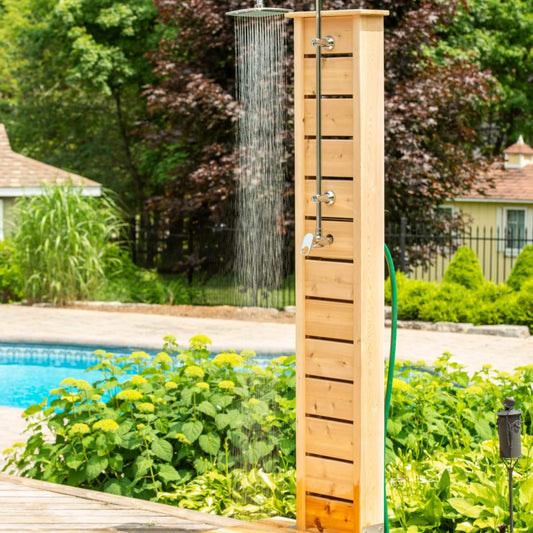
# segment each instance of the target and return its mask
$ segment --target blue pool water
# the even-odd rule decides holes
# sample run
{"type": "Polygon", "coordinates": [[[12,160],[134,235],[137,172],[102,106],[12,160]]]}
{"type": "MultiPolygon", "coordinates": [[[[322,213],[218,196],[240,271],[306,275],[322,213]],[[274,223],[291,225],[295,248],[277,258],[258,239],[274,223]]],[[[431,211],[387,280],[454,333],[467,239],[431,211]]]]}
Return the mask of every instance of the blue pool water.
{"type": "MultiPolygon", "coordinates": [[[[48,395],[50,390],[59,386],[60,382],[67,377],[82,379],[91,382],[101,378],[101,374],[96,371],[86,372],[86,369],[97,363],[98,359],[93,352],[100,346],[81,346],[30,344],[0,344],[0,406],[25,408],[35,403],[39,403],[48,395]]],[[[116,354],[130,354],[133,350],[125,348],[106,348],[116,354]]]]}
{"type": "MultiPolygon", "coordinates": [[[[94,354],[95,350],[103,348],[117,355],[128,355],[137,349],[131,348],[111,348],[99,346],[79,346],[36,344],[14,344],[0,343],[0,406],[24,408],[40,402],[49,395],[50,390],[57,388],[63,379],[70,377],[77,379],[83,379],[91,383],[102,378],[101,372],[95,371],[86,372],[86,369],[96,364],[99,360],[94,354]]],[[[255,357],[255,364],[266,367],[271,359],[282,354],[262,354],[255,357]]]]}

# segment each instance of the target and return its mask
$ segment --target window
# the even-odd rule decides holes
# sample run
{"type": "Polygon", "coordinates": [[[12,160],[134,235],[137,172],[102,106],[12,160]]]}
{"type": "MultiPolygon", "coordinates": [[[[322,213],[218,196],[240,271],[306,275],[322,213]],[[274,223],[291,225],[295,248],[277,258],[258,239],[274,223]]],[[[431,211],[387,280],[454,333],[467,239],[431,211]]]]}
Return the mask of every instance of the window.
{"type": "Polygon", "coordinates": [[[519,250],[523,248],[525,244],[526,226],[526,214],[525,209],[506,209],[505,240],[505,247],[509,250],[519,250]]]}
{"type": "Polygon", "coordinates": [[[497,209],[498,247],[498,251],[503,252],[507,256],[517,256],[525,245],[533,242],[533,209],[524,207],[506,207],[497,209]]]}

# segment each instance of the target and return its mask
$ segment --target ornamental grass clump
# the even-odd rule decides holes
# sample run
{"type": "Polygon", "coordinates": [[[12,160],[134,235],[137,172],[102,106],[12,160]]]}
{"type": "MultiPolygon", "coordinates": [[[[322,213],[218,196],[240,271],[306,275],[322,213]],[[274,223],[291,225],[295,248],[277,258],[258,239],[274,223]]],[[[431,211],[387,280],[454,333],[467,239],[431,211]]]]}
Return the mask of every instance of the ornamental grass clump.
{"type": "Polygon", "coordinates": [[[16,259],[24,284],[24,297],[30,302],[46,302],[61,305],[77,300],[90,299],[99,289],[105,278],[106,263],[113,261],[111,253],[122,233],[123,225],[118,208],[109,197],[95,198],[83,196],[80,190],[72,186],[54,186],[46,189],[43,195],[17,198],[16,232],[13,237],[16,253],[16,259]]]}

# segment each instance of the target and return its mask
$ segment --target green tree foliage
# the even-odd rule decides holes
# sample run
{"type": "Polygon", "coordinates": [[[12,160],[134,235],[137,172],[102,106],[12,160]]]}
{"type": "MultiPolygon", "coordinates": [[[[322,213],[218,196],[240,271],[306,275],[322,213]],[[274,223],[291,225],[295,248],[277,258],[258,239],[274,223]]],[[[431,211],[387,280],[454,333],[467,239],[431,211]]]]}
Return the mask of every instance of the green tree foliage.
{"type": "Polygon", "coordinates": [[[8,302],[17,301],[22,298],[23,290],[23,281],[18,264],[15,260],[15,251],[11,241],[0,241],[0,303],[4,303],[8,302]]]}
{"type": "Polygon", "coordinates": [[[110,198],[91,198],[83,197],[80,191],[68,186],[49,188],[44,195],[18,198],[16,206],[17,210],[16,231],[13,238],[16,250],[16,260],[24,281],[24,296],[30,302],[48,302],[61,305],[80,299],[86,299],[94,295],[104,280],[105,266],[110,259],[110,251],[116,246],[112,241],[121,237],[122,225],[116,205],[110,198]]]}
{"type": "Polygon", "coordinates": [[[485,281],[478,258],[475,252],[466,246],[462,246],[457,251],[445,272],[443,281],[446,283],[456,283],[468,289],[479,289],[485,281]]]}
{"type": "Polygon", "coordinates": [[[516,291],[521,289],[522,286],[525,282],[533,280],[533,245],[526,245],[522,250],[516,261],[506,282],[511,287],[516,291]]]}
{"type": "MultiPolygon", "coordinates": [[[[403,0],[394,2],[387,0],[349,1],[332,0],[324,2],[324,9],[369,8],[391,10],[390,16],[385,18],[386,164],[386,215],[389,221],[396,222],[403,216],[426,226],[428,231],[449,229],[460,224],[460,220],[442,219],[435,208],[446,200],[472,188],[479,172],[486,168],[486,161],[478,154],[481,144],[479,130],[483,120],[482,110],[491,97],[491,78],[466,58],[446,57],[436,61],[426,51],[438,43],[437,29],[450,23],[456,11],[457,2],[403,0]]],[[[201,213],[203,220],[219,221],[222,213],[231,209],[229,203],[234,185],[232,175],[234,163],[232,147],[234,111],[233,98],[233,21],[225,15],[226,11],[250,6],[245,0],[232,0],[226,3],[167,0],[155,0],[163,24],[176,31],[163,40],[154,56],[156,80],[147,92],[148,102],[157,119],[157,126],[151,137],[164,153],[171,141],[187,151],[187,157],[171,164],[169,170],[173,178],[168,182],[166,194],[157,199],[168,220],[174,220],[179,227],[183,212],[201,213]]],[[[281,7],[302,11],[314,9],[314,2],[286,0],[276,3],[281,7]]]]}
{"type": "Polygon", "coordinates": [[[461,3],[456,15],[449,25],[441,28],[442,39],[439,45],[440,52],[456,57],[466,57],[475,62],[482,70],[490,70],[497,81],[501,98],[492,104],[486,117],[486,124],[483,131],[485,142],[493,147],[494,155],[501,155],[503,148],[516,141],[519,135],[523,134],[526,139],[533,139],[533,80],[533,0],[467,0],[461,3]]]}
{"type": "Polygon", "coordinates": [[[146,150],[140,144],[136,124],[146,118],[145,104],[141,95],[142,87],[152,78],[151,70],[145,55],[158,40],[155,30],[155,10],[151,0],[58,1],[54,0],[5,0],[6,12],[0,20],[1,31],[5,37],[0,46],[0,70],[5,56],[10,74],[16,81],[16,89],[8,105],[3,101],[4,112],[0,112],[0,118],[8,124],[13,147],[28,155],[97,180],[121,194],[122,201],[130,208],[132,216],[143,212],[145,199],[153,192],[150,188],[150,168],[144,164],[146,150]]]}

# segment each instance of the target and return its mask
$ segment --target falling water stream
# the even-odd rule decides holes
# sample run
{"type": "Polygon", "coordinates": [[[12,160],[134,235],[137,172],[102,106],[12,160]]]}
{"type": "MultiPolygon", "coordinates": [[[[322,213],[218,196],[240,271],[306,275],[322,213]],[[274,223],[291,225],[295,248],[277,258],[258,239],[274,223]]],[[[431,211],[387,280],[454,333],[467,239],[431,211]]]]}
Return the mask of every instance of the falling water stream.
{"type": "Polygon", "coordinates": [[[257,305],[260,292],[278,288],[282,278],[283,216],[283,192],[285,173],[285,158],[284,139],[286,86],[285,67],[286,45],[284,15],[262,17],[236,17],[235,22],[237,98],[241,106],[237,136],[239,159],[237,205],[236,273],[239,284],[253,293],[253,304],[257,305]]]}

